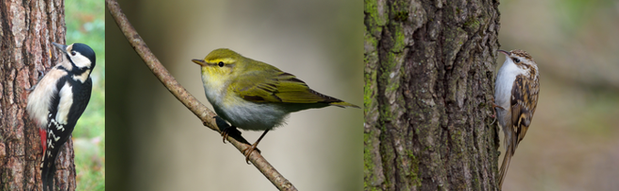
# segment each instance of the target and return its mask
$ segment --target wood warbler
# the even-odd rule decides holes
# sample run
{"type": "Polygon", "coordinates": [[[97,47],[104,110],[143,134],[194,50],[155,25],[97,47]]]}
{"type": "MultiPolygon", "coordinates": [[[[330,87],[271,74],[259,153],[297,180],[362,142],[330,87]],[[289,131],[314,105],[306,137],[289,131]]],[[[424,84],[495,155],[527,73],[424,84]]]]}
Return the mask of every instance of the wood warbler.
{"type": "Polygon", "coordinates": [[[245,57],[231,50],[223,48],[214,50],[202,60],[196,59],[191,60],[201,66],[201,74],[206,96],[217,114],[233,126],[225,129],[221,132],[225,142],[229,132],[237,127],[246,130],[265,131],[251,147],[243,151],[247,163],[251,153],[255,150],[258,144],[268,131],[283,124],[286,117],[289,113],[312,108],[320,108],[328,106],[349,107],[359,108],[358,106],[345,102],[339,99],[324,95],[309,88],[308,85],[294,76],[268,64],[245,57]]]}

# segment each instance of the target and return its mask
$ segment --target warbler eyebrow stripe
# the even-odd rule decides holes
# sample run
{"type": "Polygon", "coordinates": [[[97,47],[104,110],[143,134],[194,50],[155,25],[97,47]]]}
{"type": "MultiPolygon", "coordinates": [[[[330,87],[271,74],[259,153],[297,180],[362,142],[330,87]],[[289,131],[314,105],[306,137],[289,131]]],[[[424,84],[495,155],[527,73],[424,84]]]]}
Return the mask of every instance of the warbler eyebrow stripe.
{"type": "Polygon", "coordinates": [[[227,65],[231,63],[234,63],[236,60],[229,58],[225,58],[221,59],[218,59],[208,60],[207,63],[213,65],[218,65],[219,62],[223,62],[226,66],[227,65]]]}

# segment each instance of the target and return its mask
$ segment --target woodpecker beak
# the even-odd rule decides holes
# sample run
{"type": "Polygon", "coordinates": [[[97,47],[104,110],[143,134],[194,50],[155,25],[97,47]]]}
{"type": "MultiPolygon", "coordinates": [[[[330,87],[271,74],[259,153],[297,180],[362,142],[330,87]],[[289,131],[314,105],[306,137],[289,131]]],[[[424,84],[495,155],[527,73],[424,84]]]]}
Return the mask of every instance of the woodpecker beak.
{"type": "Polygon", "coordinates": [[[60,44],[53,42],[52,43],[53,45],[58,48],[64,53],[67,54],[67,47],[69,46],[60,44]]]}
{"type": "Polygon", "coordinates": [[[512,53],[504,50],[498,50],[498,52],[500,52],[506,55],[506,56],[510,56],[511,54],[512,53]]]}
{"type": "Polygon", "coordinates": [[[204,60],[196,59],[192,59],[193,62],[202,66],[207,66],[207,64],[204,60]]]}

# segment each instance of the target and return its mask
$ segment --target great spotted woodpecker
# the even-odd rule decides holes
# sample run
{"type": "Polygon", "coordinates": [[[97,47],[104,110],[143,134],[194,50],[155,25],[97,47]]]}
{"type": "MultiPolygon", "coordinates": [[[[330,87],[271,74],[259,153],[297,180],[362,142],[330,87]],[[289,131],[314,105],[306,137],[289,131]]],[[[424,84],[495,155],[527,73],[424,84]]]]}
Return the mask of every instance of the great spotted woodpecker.
{"type": "Polygon", "coordinates": [[[54,190],[54,175],[56,170],[55,161],[61,147],[69,138],[78,120],[84,111],[90,99],[92,87],[92,82],[90,75],[95,65],[95,53],[88,45],[77,43],[69,45],[64,45],[53,43],[51,44],[60,49],[63,55],[61,61],[54,66],[45,74],[34,88],[28,97],[27,110],[31,119],[34,121],[39,128],[44,154],[42,158],[41,169],[41,178],[43,182],[43,189],[47,191],[54,190]]]}

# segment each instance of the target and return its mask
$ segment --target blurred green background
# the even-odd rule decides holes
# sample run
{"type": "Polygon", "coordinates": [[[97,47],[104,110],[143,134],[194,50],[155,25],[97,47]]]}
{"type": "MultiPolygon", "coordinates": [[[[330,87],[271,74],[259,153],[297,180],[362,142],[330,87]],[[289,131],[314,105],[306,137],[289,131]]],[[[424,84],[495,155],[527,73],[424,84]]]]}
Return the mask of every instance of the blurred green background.
{"type": "MultiPolygon", "coordinates": [[[[539,66],[541,77],[541,88],[538,106],[530,128],[511,161],[511,165],[504,184],[504,190],[618,190],[619,184],[619,108],[619,1],[613,0],[510,0],[502,1],[500,6],[501,18],[500,38],[501,48],[506,50],[521,49],[528,51],[539,66]]],[[[503,63],[505,57],[499,56],[497,68],[503,63]]]]}
{"type": "Polygon", "coordinates": [[[96,52],[96,65],[91,76],[93,80],[93,88],[91,98],[89,104],[77,124],[72,134],[73,136],[75,155],[75,162],[77,174],[77,190],[105,190],[105,68],[105,44],[104,1],[100,0],[65,0],[66,42],[69,44],[79,42],[89,45],[96,52]]]}
{"type": "MultiPolygon", "coordinates": [[[[170,72],[187,90],[204,104],[208,105],[201,82],[199,66],[193,63],[190,59],[202,59],[212,50],[225,47],[236,51],[245,56],[271,64],[302,79],[314,90],[359,105],[363,104],[363,2],[354,0],[336,1],[325,0],[303,1],[275,0],[246,1],[236,0],[180,0],[176,1],[132,0],[119,0],[119,4],[129,19],[151,49],[170,72]]],[[[219,134],[203,126],[200,120],[190,112],[167,91],[137,56],[108,14],[106,18],[106,44],[111,56],[109,70],[106,123],[109,142],[107,151],[108,167],[107,190],[275,190],[274,186],[251,165],[247,165],[242,154],[229,144],[223,144],[219,134]]],[[[259,146],[264,157],[300,190],[362,190],[363,114],[362,109],[345,109],[334,107],[295,112],[287,119],[287,124],[268,133],[259,146]]],[[[242,131],[244,137],[253,143],[262,132],[242,131]]]]}

